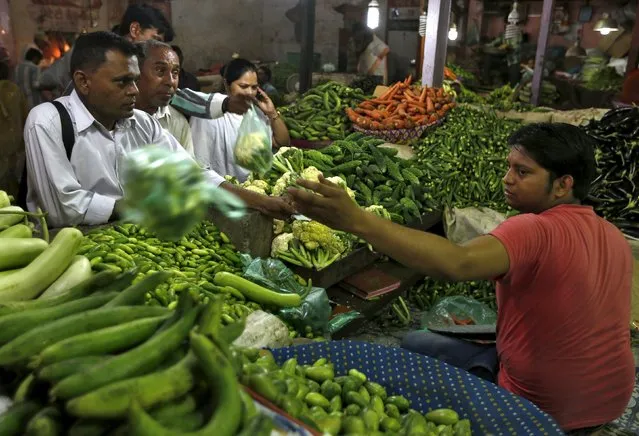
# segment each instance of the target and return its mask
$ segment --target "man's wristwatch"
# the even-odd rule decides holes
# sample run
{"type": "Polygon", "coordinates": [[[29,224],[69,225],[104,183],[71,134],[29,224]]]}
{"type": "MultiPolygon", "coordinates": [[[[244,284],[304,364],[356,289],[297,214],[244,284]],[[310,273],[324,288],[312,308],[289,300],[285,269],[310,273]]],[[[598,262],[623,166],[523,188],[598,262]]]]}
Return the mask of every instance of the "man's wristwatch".
{"type": "Polygon", "coordinates": [[[231,98],[227,96],[223,101],[221,107],[222,113],[226,113],[228,110],[229,98],[231,98]]]}

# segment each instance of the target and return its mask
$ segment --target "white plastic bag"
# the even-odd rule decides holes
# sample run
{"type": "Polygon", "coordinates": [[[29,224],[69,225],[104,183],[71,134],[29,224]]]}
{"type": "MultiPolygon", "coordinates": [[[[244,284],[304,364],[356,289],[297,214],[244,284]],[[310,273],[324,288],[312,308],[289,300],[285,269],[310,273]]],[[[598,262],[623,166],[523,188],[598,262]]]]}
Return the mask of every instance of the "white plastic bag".
{"type": "Polygon", "coordinates": [[[457,244],[463,244],[476,237],[490,233],[493,230],[506,219],[506,216],[498,212],[488,208],[478,208],[470,207],[468,208],[455,208],[451,209],[447,208],[444,213],[444,227],[447,238],[457,244]]]}
{"type": "Polygon", "coordinates": [[[277,316],[259,310],[249,314],[246,320],[246,326],[241,336],[235,340],[233,344],[238,347],[253,348],[276,348],[290,345],[291,341],[288,328],[277,316]]]}
{"type": "Polygon", "coordinates": [[[270,127],[262,120],[253,105],[244,115],[238,131],[238,135],[234,149],[234,154],[235,162],[240,166],[262,176],[271,169],[273,160],[272,147],[272,139],[270,127]]]}

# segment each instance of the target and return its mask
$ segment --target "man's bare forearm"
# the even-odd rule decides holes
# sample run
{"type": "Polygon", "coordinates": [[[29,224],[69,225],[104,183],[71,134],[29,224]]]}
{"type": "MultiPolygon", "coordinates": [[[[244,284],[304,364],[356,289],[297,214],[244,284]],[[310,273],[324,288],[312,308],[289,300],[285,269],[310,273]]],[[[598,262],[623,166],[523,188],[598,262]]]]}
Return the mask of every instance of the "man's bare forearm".
{"type": "Polygon", "coordinates": [[[444,238],[434,234],[405,227],[369,213],[362,213],[359,223],[356,227],[354,233],[371,244],[377,251],[385,254],[402,264],[410,268],[432,277],[453,280],[459,280],[459,266],[464,253],[464,248],[455,244],[444,238]]]}

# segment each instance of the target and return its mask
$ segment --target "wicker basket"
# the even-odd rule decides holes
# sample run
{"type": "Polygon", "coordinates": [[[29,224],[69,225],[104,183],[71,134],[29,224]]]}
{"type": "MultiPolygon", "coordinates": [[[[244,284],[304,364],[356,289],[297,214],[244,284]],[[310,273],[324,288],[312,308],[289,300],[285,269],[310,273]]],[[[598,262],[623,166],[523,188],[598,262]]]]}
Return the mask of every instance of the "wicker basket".
{"type": "Polygon", "coordinates": [[[354,124],[353,125],[353,130],[363,133],[368,136],[371,136],[386,140],[391,143],[401,143],[420,138],[428,129],[433,128],[441,124],[445,120],[446,116],[445,116],[434,122],[426,125],[423,125],[408,129],[378,130],[372,130],[363,128],[354,124]]]}

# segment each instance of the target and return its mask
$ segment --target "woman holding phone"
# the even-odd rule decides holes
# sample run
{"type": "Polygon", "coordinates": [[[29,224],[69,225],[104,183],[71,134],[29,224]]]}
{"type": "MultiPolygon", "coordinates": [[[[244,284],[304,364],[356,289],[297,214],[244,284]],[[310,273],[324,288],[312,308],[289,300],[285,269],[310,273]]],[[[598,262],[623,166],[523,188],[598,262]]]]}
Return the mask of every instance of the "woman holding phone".
{"type": "MultiPolygon", "coordinates": [[[[222,117],[214,119],[192,118],[190,122],[194,146],[195,159],[203,166],[211,169],[223,175],[230,175],[236,177],[241,183],[247,179],[249,172],[235,163],[233,151],[243,116],[226,111],[222,117]]],[[[285,124],[270,98],[258,85],[257,66],[245,59],[238,58],[233,60],[223,67],[221,73],[223,77],[227,95],[232,96],[243,96],[252,101],[259,115],[268,127],[273,137],[273,146],[277,148],[289,145],[290,139],[289,133],[285,124]]]]}

